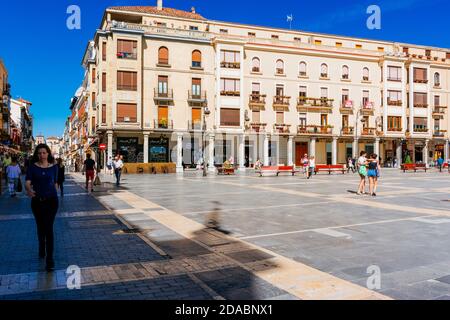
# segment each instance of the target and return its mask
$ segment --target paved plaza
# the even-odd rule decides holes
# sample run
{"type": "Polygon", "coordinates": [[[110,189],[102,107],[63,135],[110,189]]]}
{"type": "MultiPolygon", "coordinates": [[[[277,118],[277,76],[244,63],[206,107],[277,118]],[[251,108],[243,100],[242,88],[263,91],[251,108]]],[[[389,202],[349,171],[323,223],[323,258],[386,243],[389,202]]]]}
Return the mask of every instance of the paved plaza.
{"type": "Polygon", "coordinates": [[[67,183],[67,194],[60,202],[60,210],[55,224],[56,240],[56,272],[47,274],[37,256],[37,238],[28,200],[24,195],[12,200],[4,194],[0,199],[0,299],[400,299],[450,299],[450,174],[433,169],[428,172],[404,173],[397,169],[384,169],[376,197],[355,195],[359,177],[355,174],[319,174],[308,180],[301,176],[260,177],[250,171],[244,175],[202,177],[201,172],[187,172],[182,175],[125,175],[121,187],[115,187],[111,176],[102,176],[103,185],[92,194],[86,194],[82,187],[83,175],[72,174],[67,183]],[[68,290],[66,284],[66,270],[71,264],[81,268],[81,290],[68,290]],[[380,287],[370,291],[366,285],[374,267],[380,270],[380,287]]]}

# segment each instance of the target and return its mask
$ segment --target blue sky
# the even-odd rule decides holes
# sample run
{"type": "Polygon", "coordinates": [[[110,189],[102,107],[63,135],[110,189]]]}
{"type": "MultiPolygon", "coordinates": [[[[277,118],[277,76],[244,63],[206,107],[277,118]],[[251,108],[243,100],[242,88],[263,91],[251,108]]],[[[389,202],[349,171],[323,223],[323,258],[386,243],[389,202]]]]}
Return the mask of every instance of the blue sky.
{"type": "MultiPolygon", "coordinates": [[[[135,1],[125,0],[108,1],[104,0],[86,0],[30,1],[17,0],[2,3],[2,26],[0,46],[0,56],[8,68],[13,97],[20,96],[33,102],[32,111],[35,121],[34,134],[61,135],[64,128],[64,122],[69,113],[70,99],[82,81],[83,73],[81,60],[88,40],[92,38],[106,7],[120,5],[156,5],[156,0],[135,1]],[[81,7],[81,30],[70,30],[66,29],[67,7],[73,3],[81,7]]],[[[285,15],[293,13],[294,19],[292,28],[301,30],[429,45],[450,48],[450,28],[448,24],[450,5],[449,0],[360,0],[356,1],[346,0],[337,1],[325,0],[312,1],[294,0],[265,1],[259,0],[230,0],[222,1],[200,0],[164,0],[164,6],[187,10],[194,5],[198,12],[209,19],[277,27],[288,28],[285,15]],[[373,4],[379,5],[382,11],[382,30],[370,30],[366,28],[366,8],[373,4]]]]}

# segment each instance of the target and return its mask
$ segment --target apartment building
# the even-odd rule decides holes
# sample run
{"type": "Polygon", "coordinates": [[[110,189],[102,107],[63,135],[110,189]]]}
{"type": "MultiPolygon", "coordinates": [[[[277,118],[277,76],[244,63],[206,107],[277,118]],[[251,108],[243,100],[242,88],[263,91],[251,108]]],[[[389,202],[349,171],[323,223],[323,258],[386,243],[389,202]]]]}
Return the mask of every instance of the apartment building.
{"type": "Polygon", "coordinates": [[[9,143],[10,139],[10,126],[9,122],[10,112],[10,85],[8,81],[8,73],[6,68],[2,60],[0,58],[0,142],[9,143]]]}
{"type": "Polygon", "coordinates": [[[346,163],[347,157],[357,155],[360,150],[378,153],[385,164],[401,163],[408,154],[412,161],[428,163],[440,155],[448,159],[449,121],[447,107],[450,100],[450,49],[313,33],[208,20],[192,9],[188,11],[165,8],[159,0],[156,6],[111,7],[107,9],[93,40],[87,46],[83,60],[86,69],[87,129],[89,135],[107,146],[107,156],[121,153],[127,162],[175,162],[178,171],[204,157],[210,169],[232,157],[242,170],[253,165],[258,158],[266,164],[299,164],[304,153],[315,155],[318,163],[346,163]]]}
{"type": "Polygon", "coordinates": [[[33,119],[30,110],[32,103],[26,100],[21,98],[15,99],[11,98],[10,101],[10,112],[11,134],[12,140],[14,145],[23,152],[27,153],[32,152],[33,140],[33,119]]]}

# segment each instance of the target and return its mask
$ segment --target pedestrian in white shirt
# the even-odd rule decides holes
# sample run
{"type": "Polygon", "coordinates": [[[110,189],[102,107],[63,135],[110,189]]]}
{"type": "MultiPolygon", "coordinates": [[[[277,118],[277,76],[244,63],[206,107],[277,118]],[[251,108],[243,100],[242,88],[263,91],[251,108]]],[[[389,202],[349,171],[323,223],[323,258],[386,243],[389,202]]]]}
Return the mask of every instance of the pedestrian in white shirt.
{"type": "Polygon", "coordinates": [[[11,164],[7,166],[6,171],[7,181],[8,179],[9,192],[11,197],[15,197],[18,185],[19,180],[21,175],[21,169],[17,162],[17,157],[13,156],[11,162],[11,164]]]}
{"type": "Polygon", "coordinates": [[[114,162],[113,160],[113,165],[114,171],[116,178],[116,185],[119,186],[120,184],[120,180],[123,166],[124,166],[123,162],[120,156],[116,156],[114,162]]]}

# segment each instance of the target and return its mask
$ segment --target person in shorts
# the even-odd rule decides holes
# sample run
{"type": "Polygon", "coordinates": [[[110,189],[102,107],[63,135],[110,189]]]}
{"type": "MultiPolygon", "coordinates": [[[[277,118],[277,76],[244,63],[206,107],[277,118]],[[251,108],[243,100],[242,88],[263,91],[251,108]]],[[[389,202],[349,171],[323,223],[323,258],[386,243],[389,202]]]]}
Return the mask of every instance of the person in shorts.
{"type": "Polygon", "coordinates": [[[378,171],[378,167],[379,165],[376,154],[372,154],[369,159],[368,162],[368,169],[367,174],[369,181],[369,191],[370,195],[375,196],[376,196],[375,189],[375,184],[377,179],[378,171]]]}
{"type": "Polygon", "coordinates": [[[89,190],[89,181],[91,181],[91,192],[95,191],[93,189],[95,174],[95,161],[91,159],[91,155],[89,152],[86,156],[86,160],[84,162],[83,172],[85,173],[86,177],[86,190],[89,190]]]}
{"type": "Polygon", "coordinates": [[[357,194],[360,195],[365,193],[365,185],[367,173],[367,166],[368,164],[366,156],[368,154],[364,151],[360,151],[360,156],[358,159],[358,172],[360,176],[360,180],[358,189],[357,194]]]}

